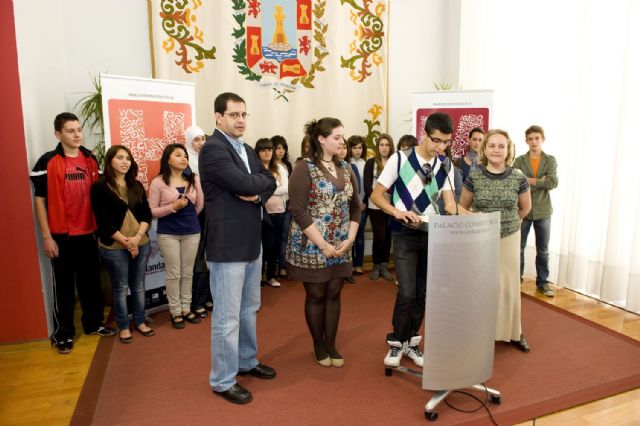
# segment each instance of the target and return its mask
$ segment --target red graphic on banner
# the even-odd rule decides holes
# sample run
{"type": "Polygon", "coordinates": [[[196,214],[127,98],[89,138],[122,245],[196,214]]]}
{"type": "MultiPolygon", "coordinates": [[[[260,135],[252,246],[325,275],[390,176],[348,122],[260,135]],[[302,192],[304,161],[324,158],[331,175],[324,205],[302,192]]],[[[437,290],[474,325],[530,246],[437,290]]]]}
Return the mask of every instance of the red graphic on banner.
{"type": "Polygon", "coordinates": [[[280,78],[287,77],[294,77],[306,75],[306,71],[303,66],[298,59],[287,59],[282,61],[280,65],[280,78]]]}
{"type": "Polygon", "coordinates": [[[312,11],[311,0],[297,0],[297,29],[302,30],[311,30],[312,26],[312,11]]]}
{"type": "Polygon", "coordinates": [[[246,27],[246,52],[247,58],[246,63],[249,68],[253,67],[256,63],[262,59],[262,46],[261,31],[261,27],[246,27]]]}
{"type": "Polygon", "coordinates": [[[108,103],[110,125],[111,145],[123,145],[129,148],[139,167],[138,179],[148,191],[149,182],[159,173],[159,162],[165,146],[172,143],[184,143],[184,129],[192,124],[192,118],[191,105],[183,103],[171,103],[131,100],[111,99],[108,103]]]}
{"type": "Polygon", "coordinates": [[[452,140],[451,151],[454,159],[460,158],[465,156],[468,148],[468,143],[467,139],[470,130],[475,127],[481,127],[486,133],[489,121],[489,108],[446,108],[440,109],[422,108],[417,110],[416,115],[416,137],[421,142],[424,135],[424,125],[426,120],[429,115],[435,112],[443,112],[449,114],[453,122],[454,130],[451,138],[452,140]]]}

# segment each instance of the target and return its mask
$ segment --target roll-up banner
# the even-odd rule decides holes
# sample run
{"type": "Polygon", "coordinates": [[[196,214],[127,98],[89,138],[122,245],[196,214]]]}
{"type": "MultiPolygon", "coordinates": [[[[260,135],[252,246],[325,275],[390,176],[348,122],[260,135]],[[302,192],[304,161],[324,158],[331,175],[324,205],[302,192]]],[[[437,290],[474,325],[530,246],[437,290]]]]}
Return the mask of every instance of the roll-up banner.
{"type": "MultiPolygon", "coordinates": [[[[195,83],[131,77],[101,74],[105,145],[106,149],[114,145],[123,145],[129,148],[139,167],[138,179],[148,192],[150,181],[158,175],[161,155],[166,145],[174,143],[184,143],[184,130],[195,123],[195,83]]],[[[146,269],[146,308],[153,308],[166,304],[165,277],[165,265],[157,243],[156,220],[153,220],[149,232],[151,252],[146,269]]]]}
{"type": "Polygon", "coordinates": [[[413,93],[412,100],[413,105],[412,112],[412,127],[419,142],[423,139],[425,121],[429,115],[435,112],[443,112],[450,115],[454,125],[453,129],[451,149],[453,158],[457,159],[466,155],[468,144],[467,138],[470,130],[476,127],[480,127],[486,132],[490,127],[490,115],[494,94],[493,90],[469,90],[467,91],[447,91],[419,92],[413,93]]]}

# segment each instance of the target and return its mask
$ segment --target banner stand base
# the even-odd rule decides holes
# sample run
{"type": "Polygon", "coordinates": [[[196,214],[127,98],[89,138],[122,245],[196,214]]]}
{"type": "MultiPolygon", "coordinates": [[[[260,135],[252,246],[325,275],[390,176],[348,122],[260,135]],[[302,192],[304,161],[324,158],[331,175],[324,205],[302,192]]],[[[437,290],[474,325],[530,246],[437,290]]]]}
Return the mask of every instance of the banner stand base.
{"type": "MultiPolygon", "coordinates": [[[[436,421],[438,418],[438,414],[436,411],[436,407],[450,395],[450,394],[456,390],[443,390],[437,391],[435,393],[425,406],[425,418],[430,421],[436,421]]],[[[490,402],[498,405],[501,404],[501,393],[497,390],[489,388],[482,384],[479,384],[464,388],[464,390],[473,390],[483,392],[487,394],[490,402]]],[[[402,366],[394,367],[385,366],[385,376],[392,376],[394,370],[417,377],[422,377],[422,371],[414,370],[410,368],[402,366]]]]}

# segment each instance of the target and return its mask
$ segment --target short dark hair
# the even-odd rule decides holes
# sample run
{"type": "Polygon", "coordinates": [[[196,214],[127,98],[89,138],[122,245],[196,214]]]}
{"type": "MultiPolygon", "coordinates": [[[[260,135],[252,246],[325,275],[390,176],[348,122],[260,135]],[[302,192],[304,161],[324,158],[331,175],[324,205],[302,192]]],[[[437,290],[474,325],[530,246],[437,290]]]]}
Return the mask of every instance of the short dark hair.
{"type": "Polygon", "coordinates": [[[477,132],[482,134],[483,135],[485,134],[484,130],[482,128],[478,127],[473,127],[475,128],[471,129],[468,135],[468,138],[470,138],[474,135],[473,134],[477,132]]]}
{"type": "Polygon", "coordinates": [[[406,134],[401,137],[398,142],[397,150],[399,151],[404,149],[401,147],[405,146],[407,148],[403,148],[406,149],[411,148],[417,146],[418,142],[416,137],[410,134],[406,134]]]}
{"type": "Polygon", "coordinates": [[[445,134],[449,134],[453,133],[453,125],[451,117],[448,114],[440,112],[435,112],[428,116],[427,120],[425,122],[424,129],[426,133],[430,136],[437,130],[445,134]]]}
{"type": "Polygon", "coordinates": [[[363,136],[357,135],[353,135],[348,138],[347,142],[348,152],[348,156],[352,158],[352,150],[355,146],[362,145],[363,151],[360,159],[367,160],[367,145],[366,140],[363,136]]]}
{"type": "Polygon", "coordinates": [[[60,132],[64,126],[65,123],[69,121],[80,121],[78,117],[74,114],[69,112],[64,112],[57,115],[54,120],[54,127],[55,131],[60,132]]]}
{"type": "Polygon", "coordinates": [[[272,150],[274,149],[274,145],[272,141],[268,138],[261,138],[257,140],[257,141],[254,148],[256,152],[257,153],[263,150],[271,149],[272,150]]]}
{"type": "Polygon", "coordinates": [[[224,114],[226,112],[228,101],[231,101],[246,104],[243,98],[236,94],[231,92],[226,92],[217,96],[214,102],[214,113],[224,114]]]}
{"type": "Polygon", "coordinates": [[[541,134],[543,139],[545,139],[545,135],[544,130],[541,126],[537,125],[531,125],[525,132],[525,137],[526,137],[531,133],[537,133],[541,134]]]}

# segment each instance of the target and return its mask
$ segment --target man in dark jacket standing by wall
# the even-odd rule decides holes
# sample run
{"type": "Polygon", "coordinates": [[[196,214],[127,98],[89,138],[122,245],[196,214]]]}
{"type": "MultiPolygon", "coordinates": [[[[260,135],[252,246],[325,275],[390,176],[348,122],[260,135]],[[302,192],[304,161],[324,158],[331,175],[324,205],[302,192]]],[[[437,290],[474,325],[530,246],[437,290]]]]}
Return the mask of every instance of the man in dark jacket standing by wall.
{"type": "Polygon", "coordinates": [[[257,362],[256,314],[260,306],[260,286],[262,262],[261,243],[261,222],[266,215],[262,205],[272,194],[276,187],[275,179],[261,164],[255,151],[240,139],[244,133],[248,115],[244,99],[233,93],[223,93],[217,97],[214,103],[217,130],[206,141],[199,156],[199,167],[205,199],[206,221],[206,258],[210,271],[210,283],[214,304],[212,319],[212,363],[210,382],[213,392],[234,403],[243,404],[252,401],[252,394],[236,382],[236,375],[250,375],[263,379],[273,379],[276,374],[273,369],[257,362]]]}

